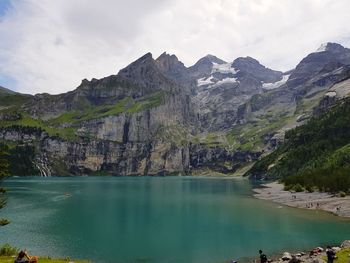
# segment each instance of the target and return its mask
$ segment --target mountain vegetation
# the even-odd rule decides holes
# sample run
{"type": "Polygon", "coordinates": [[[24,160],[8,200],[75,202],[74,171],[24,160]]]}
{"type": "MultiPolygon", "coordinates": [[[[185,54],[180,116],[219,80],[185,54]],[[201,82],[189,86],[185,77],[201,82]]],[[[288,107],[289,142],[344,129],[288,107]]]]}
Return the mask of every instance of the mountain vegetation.
{"type": "MultiPolygon", "coordinates": [[[[0,210],[5,207],[6,203],[6,199],[5,195],[6,191],[5,189],[1,187],[1,183],[5,177],[6,177],[10,174],[9,170],[9,166],[8,155],[4,148],[2,147],[0,147],[0,210]]],[[[6,219],[2,218],[0,218],[0,226],[3,226],[8,224],[10,222],[6,219]]]]}
{"type": "Polygon", "coordinates": [[[285,184],[287,189],[300,189],[301,186],[311,192],[315,188],[322,191],[333,192],[350,192],[350,99],[346,98],[332,107],[325,113],[320,116],[313,117],[305,124],[288,131],[285,136],[286,141],[275,151],[269,155],[256,162],[249,172],[250,175],[257,176],[266,176],[270,179],[281,179],[285,184]]]}

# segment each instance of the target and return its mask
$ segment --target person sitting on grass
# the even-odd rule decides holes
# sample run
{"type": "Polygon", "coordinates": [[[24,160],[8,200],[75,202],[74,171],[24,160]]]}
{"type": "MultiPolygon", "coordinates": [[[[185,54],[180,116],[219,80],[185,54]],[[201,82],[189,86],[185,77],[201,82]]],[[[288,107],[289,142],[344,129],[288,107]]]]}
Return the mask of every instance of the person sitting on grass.
{"type": "Polygon", "coordinates": [[[32,257],[28,255],[26,251],[20,251],[17,258],[16,259],[14,263],[38,263],[38,258],[36,256],[32,256],[32,257]]]}

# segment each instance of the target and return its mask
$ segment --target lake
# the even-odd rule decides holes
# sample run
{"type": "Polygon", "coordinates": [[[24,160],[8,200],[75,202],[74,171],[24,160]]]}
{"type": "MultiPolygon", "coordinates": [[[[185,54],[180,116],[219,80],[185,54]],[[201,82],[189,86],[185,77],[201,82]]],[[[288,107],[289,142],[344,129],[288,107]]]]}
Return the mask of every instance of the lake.
{"type": "Polygon", "coordinates": [[[251,192],[252,186],[248,180],[238,179],[194,177],[106,177],[32,178],[11,178],[4,183],[8,191],[8,206],[0,211],[0,217],[10,218],[11,224],[0,229],[0,243],[9,243],[22,249],[26,248],[32,254],[89,259],[95,262],[107,263],[222,263],[234,259],[245,261],[257,255],[257,251],[261,249],[269,255],[287,250],[291,251],[305,250],[317,245],[338,244],[342,241],[350,238],[350,221],[318,211],[310,211],[290,208],[266,201],[254,199],[251,192]]]}

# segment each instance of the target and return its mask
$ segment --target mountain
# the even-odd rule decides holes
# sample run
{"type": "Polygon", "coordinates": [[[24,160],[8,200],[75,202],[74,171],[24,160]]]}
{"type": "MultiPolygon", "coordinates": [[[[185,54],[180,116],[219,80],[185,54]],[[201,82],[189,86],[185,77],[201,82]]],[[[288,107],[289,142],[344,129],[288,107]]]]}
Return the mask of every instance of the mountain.
{"type": "Polygon", "coordinates": [[[1,86],[0,87],[0,97],[2,95],[15,94],[15,92],[13,91],[8,89],[1,86]]]}
{"type": "MultiPolygon", "coordinates": [[[[325,48],[309,55],[305,58],[290,72],[283,73],[282,81],[276,83],[271,85],[279,84],[272,88],[267,88],[270,84],[265,84],[264,92],[259,94],[254,95],[245,103],[239,106],[238,113],[239,125],[234,126],[229,135],[232,144],[241,149],[261,149],[265,151],[270,151],[274,149],[279,142],[283,141],[284,135],[286,131],[302,124],[308,120],[314,114],[319,113],[327,109],[327,105],[333,103],[338,97],[329,97],[331,88],[338,83],[349,78],[350,73],[349,68],[350,62],[346,59],[350,50],[339,45],[327,44],[325,48]]],[[[338,93],[342,93],[340,88],[338,93]]]]}
{"type": "MultiPolygon", "coordinates": [[[[276,71],[269,69],[262,65],[256,60],[254,58],[248,57],[244,57],[246,58],[241,57],[233,61],[232,66],[232,67],[237,69],[237,71],[244,74],[248,74],[264,83],[273,83],[281,80],[282,78],[282,72],[276,71]]],[[[238,76],[240,76],[239,73],[238,76]]]]}
{"type": "Polygon", "coordinates": [[[326,43],[321,46],[317,51],[310,54],[301,61],[297,66],[291,75],[289,79],[289,84],[291,87],[295,87],[304,83],[309,80],[323,70],[328,73],[330,69],[336,70],[335,69],[339,68],[344,65],[349,65],[350,61],[350,49],[345,48],[339,44],[333,43],[326,43]]]}
{"type": "Polygon", "coordinates": [[[209,55],[206,56],[197,61],[195,64],[188,69],[190,75],[195,79],[197,79],[205,77],[211,74],[214,63],[216,65],[221,65],[226,63],[226,62],[220,59],[215,56],[209,54],[209,55]]]}
{"type": "Polygon", "coordinates": [[[251,57],[242,57],[226,62],[212,55],[207,55],[188,68],[174,55],[163,53],[156,60],[149,52],[115,74],[101,79],[83,80],[75,90],[60,95],[38,94],[34,96],[7,92],[0,99],[0,141],[11,146],[10,162],[14,168],[19,163],[25,164],[21,170],[13,170],[13,174],[70,175],[95,174],[134,175],[152,175],[222,173],[240,173],[254,161],[276,149],[283,142],[286,131],[306,123],[313,116],[320,116],[339,101],[347,97],[349,87],[350,63],[347,59],[350,50],[337,44],[327,44],[317,52],[310,54],[292,70],[284,73],[267,68],[251,57]]]}
{"type": "Polygon", "coordinates": [[[263,93],[266,83],[273,84],[282,80],[283,76],[282,72],[274,71],[263,66],[256,60],[250,57],[242,58],[238,58],[229,64],[212,56],[208,56],[199,60],[194,66],[189,68],[189,72],[193,77],[197,77],[197,89],[193,99],[193,104],[196,105],[196,111],[201,123],[200,130],[207,131],[218,131],[227,130],[233,127],[238,122],[238,107],[248,101],[253,95],[263,93]],[[204,66],[197,65],[205,65],[205,71],[203,70],[204,66]],[[197,74],[195,69],[199,70],[197,74]]]}

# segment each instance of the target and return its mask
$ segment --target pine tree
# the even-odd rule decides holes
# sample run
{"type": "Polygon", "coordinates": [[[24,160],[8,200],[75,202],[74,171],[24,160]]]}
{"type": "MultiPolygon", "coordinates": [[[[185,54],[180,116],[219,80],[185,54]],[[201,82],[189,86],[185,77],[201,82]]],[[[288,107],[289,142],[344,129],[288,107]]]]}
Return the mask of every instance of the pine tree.
{"type": "MultiPolygon", "coordinates": [[[[1,187],[1,184],[4,178],[8,176],[9,176],[9,167],[8,156],[4,148],[6,147],[1,147],[0,151],[0,209],[4,208],[6,204],[6,200],[5,195],[6,191],[5,189],[1,187]]],[[[0,218],[0,226],[3,226],[9,224],[9,220],[0,218]]]]}

